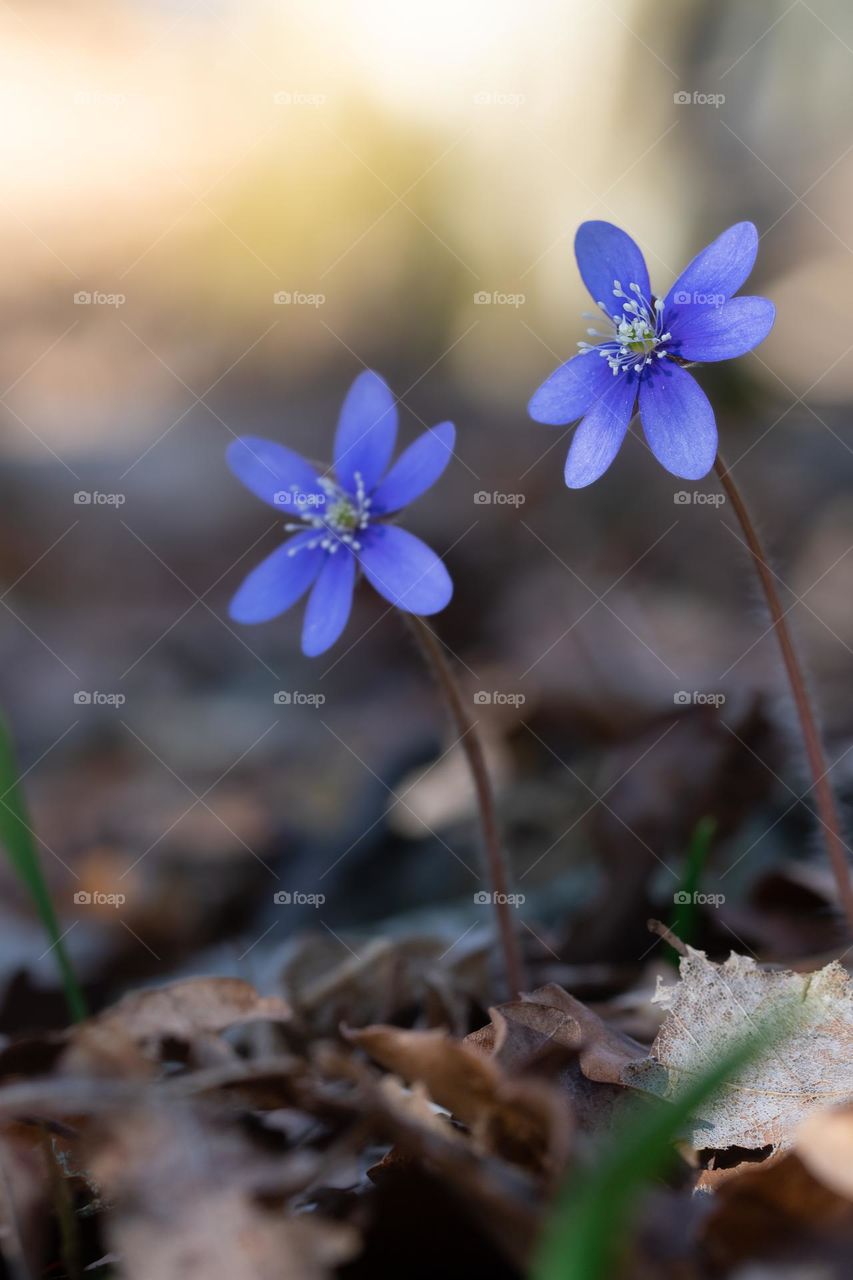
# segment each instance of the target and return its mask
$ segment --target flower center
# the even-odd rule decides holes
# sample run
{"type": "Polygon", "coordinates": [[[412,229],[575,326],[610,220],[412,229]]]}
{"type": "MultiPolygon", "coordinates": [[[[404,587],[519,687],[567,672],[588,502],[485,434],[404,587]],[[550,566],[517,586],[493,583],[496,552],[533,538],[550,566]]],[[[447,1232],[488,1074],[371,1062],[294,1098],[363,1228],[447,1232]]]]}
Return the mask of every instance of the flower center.
{"type": "Polygon", "coordinates": [[[637,283],[630,283],[628,294],[624,291],[620,282],[614,279],[612,293],[617,302],[621,301],[621,312],[609,313],[604,302],[599,301],[598,305],[612,327],[609,333],[590,328],[586,332],[602,340],[595,344],[578,342],[581,353],[595,351],[606,360],[614,375],[631,371],[639,373],[652,363],[653,358],[661,359],[670,354],[663,345],[671,339],[671,334],[664,331],[663,312],[664,305],[662,299],[648,300],[637,283]]]}
{"type": "MultiPolygon", "coordinates": [[[[320,477],[320,483],[326,495],[325,502],[317,504],[313,511],[307,508],[300,511],[302,523],[284,525],[287,532],[303,532],[308,528],[317,530],[317,537],[300,545],[308,549],[320,548],[333,554],[342,546],[347,546],[356,552],[362,548],[357,534],[368,527],[370,519],[371,498],[367,495],[361,473],[356,472],[354,476],[356,484],[356,495],[349,494],[328,478],[320,477]]],[[[301,547],[295,547],[288,554],[295,554],[301,547]]]]}

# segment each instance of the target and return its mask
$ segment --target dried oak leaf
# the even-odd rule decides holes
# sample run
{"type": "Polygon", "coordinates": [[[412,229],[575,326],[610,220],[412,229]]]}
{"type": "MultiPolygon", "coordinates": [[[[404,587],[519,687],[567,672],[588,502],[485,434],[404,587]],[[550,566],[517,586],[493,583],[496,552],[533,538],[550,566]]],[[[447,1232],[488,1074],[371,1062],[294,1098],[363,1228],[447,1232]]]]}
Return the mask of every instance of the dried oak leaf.
{"type": "Polygon", "coordinates": [[[284,1022],[290,1018],[289,1006],[277,996],[261,997],[249,983],[235,978],[202,977],[180,981],[155,989],[129,993],[114,1005],[67,1032],[67,1047],[62,1055],[61,1066],[64,1071],[91,1073],[150,1074],[165,1046],[182,1046],[188,1049],[209,1049],[217,1036],[234,1025],[261,1020],[284,1022]]]}
{"type": "Polygon", "coordinates": [[[491,1024],[468,1035],[464,1043],[489,1057],[511,1076],[521,1072],[552,1081],[569,1102],[581,1131],[604,1132],[613,1126],[623,1106],[629,1105],[634,1095],[621,1084],[621,1073],[627,1064],[645,1059],[647,1049],[607,1024],[593,1011],[555,984],[549,984],[518,1000],[489,1009],[491,1024]]]}
{"type": "Polygon", "coordinates": [[[732,953],[724,964],[717,964],[689,946],[680,963],[680,980],[672,987],[659,982],[654,998],[668,1013],[645,1061],[627,1065],[621,1074],[624,1084],[670,1100],[752,1030],[785,1022],[789,1029],[782,1040],[742,1069],[719,1093],[702,1107],[689,1139],[696,1149],[790,1147],[796,1127],[815,1111],[853,1098],[853,997],[848,974],[837,961],[812,974],[762,970],[752,959],[732,953]]]}
{"type": "Polygon", "coordinates": [[[348,1033],[348,1038],[368,1052],[378,1063],[411,1084],[421,1083],[435,1103],[445,1108],[470,1130],[475,1144],[479,1149],[550,1178],[564,1166],[568,1153],[571,1119],[568,1105],[556,1090],[537,1080],[511,1079],[498,1065],[468,1045],[452,1040],[443,1030],[412,1031],[386,1026],[374,1026],[348,1033]]]}

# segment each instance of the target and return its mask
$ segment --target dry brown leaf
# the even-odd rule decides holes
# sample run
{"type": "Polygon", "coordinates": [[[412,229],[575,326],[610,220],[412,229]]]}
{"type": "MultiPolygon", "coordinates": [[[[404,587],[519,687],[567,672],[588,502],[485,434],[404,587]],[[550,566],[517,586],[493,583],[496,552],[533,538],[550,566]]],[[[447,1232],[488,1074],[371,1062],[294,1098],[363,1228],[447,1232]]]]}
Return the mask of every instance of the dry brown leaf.
{"type": "Polygon", "coordinates": [[[467,1036],[465,1043],[490,1057],[511,1076],[524,1070],[554,1081],[571,1106],[580,1129],[587,1131],[610,1129],[621,1106],[631,1098],[619,1079],[626,1064],[644,1059],[646,1051],[642,1046],[604,1023],[600,1017],[556,984],[548,984],[519,1000],[490,1009],[491,1024],[467,1036]]]}
{"type": "MultiPolygon", "coordinates": [[[[816,1180],[792,1151],[777,1161],[751,1166],[719,1187],[701,1233],[703,1249],[722,1274],[735,1264],[749,1260],[799,1257],[803,1260],[841,1260],[849,1251],[853,1236],[853,1206],[816,1180]]],[[[813,1272],[831,1276],[843,1274],[834,1270],[813,1272]]]]}
{"type": "Polygon", "coordinates": [[[848,974],[835,962],[812,974],[763,970],[751,959],[733,953],[724,964],[716,964],[690,946],[680,963],[680,979],[673,987],[659,983],[655,999],[668,1013],[646,1061],[625,1066],[622,1082],[665,1099],[675,1097],[745,1035],[784,1021],[791,1027],[780,1044],[762,1054],[702,1108],[691,1135],[692,1146],[702,1149],[789,1147],[795,1130],[812,1112],[853,1098],[853,995],[848,974]]]}
{"type": "Polygon", "coordinates": [[[468,1127],[478,1148],[551,1177],[563,1167],[568,1153],[570,1118],[569,1107],[554,1089],[537,1081],[510,1079],[497,1064],[469,1046],[452,1040],[444,1031],[407,1031],[392,1027],[374,1026],[347,1035],[387,1069],[410,1083],[422,1082],[432,1099],[468,1127]]]}
{"type": "Polygon", "coordinates": [[[803,1163],[814,1177],[839,1195],[853,1201],[853,1106],[845,1106],[819,1112],[808,1118],[795,1134],[795,1145],[797,1153],[803,1163]]]}
{"type": "Polygon", "coordinates": [[[185,980],[154,989],[130,993],[113,1006],[69,1031],[67,1048],[62,1057],[62,1070],[125,1074],[149,1074],[156,1065],[162,1048],[166,1043],[191,1046],[208,1042],[232,1026],[262,1020],[285,1022],[291,1017],[288,1005],[277,996],[261,997],[250,984],[240,979],[205,977],[185,980]]]}
{"type": "Polygon", "coordinates": [[[121,1273],[129,1280],[325,1280],[358,1250],[358,1237],[352,1229],[315,1216],[289,1216],[284,1209],[285,1198],[306,1181],[305,1167],[298,1160],[275,1159],[256,1150],[226,1115],[186,1106],[154,1104],[111,1115],[90,1138],[88,1166],[112,1205],[104,1224],[110,1249],[122,1258],[121,1273]]]}

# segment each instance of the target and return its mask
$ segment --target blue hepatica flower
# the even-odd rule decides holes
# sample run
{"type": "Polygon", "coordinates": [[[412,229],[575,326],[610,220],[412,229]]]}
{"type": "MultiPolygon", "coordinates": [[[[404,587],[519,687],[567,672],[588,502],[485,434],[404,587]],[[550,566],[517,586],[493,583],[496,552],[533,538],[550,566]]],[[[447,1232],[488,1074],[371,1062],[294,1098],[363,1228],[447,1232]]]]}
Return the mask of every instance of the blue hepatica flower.
{"type": "Polygon", "coordinates": [[[595,342],[578,344],[582,352],[557,369],[536,392],[529,404],[530,417],[545,424],[564,425],[580,419],[566,460],[565,481],[570,488],[582,488],[599,478],[611,464],[622,444],[638,398],[642,426],[651,451],[667,471],[684,479],[699,480],[713,467],[717,449],[717,428],[711,403],[684,365],[719,361],[743,355],[765,339],[775,319],[775,305],[762,297],[733,297],[753,269],[759,238],[754,224],[745,221],[730,227],[692,261],[663,298],[653,296],[642,251],[624,231],[605,221],[587,221],[578,228],[574,247],[581,276],[607,324],[603,330],[587,330],[595,342]]]}
{"type": "Polygon", "coordinates": [[[388,522],[388,518],[422,495],[440,478],[453,452],[456,428],[448,421],[426,431],[389,466],[397,435],[397,403],[380,375],[367,370],[355,380],[342,406],[334,444],[334,475],[321,473],[300,455],[275,442],[255,437],[241,437],[230,444],[226,458],[233,473],[258,497],[295,518],[283,527],[293,535],[250,573],[230,603],[230,616],[239,623],[261,623],[289,610],[311,587],[302,632],[303,653],[317,657],[335,643],[348,622],[356,576],[360,569],[377,592],[397,608],[419,615],[430,615],[446,607],[454,590],[447,570],[436,554],[414,535],[388,522]]]}

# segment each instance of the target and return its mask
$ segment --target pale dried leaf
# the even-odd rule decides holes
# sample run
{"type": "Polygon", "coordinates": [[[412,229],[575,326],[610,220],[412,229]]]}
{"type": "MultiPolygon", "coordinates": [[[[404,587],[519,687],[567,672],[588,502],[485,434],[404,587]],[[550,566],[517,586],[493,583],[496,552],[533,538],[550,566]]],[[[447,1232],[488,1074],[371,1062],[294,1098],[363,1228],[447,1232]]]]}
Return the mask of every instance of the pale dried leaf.
{"type": "Polygon", "coordinates": [[[689,1139],[696,1148],[724,1149],[733,1146],[755,1149],[770,1145],[783,1148],[792,1145],[794,1131],[812,1112],[853,1098],[853,997],[847,972],[835,962],[812,974],[763,970],[751,959],[733,953],[723,965],[709,961],[705,954],[688,947],[680,963],[680,980],[671,987],[659,982],[655,999],[668,1013],[646,1061],[628,1065],[621,1074],[624,1083],[666,1099],[673,1098],[749,1033],[786,1023],[789,1029],[782,1040],[762,1054],[703,1107],[689,1139]]]}

